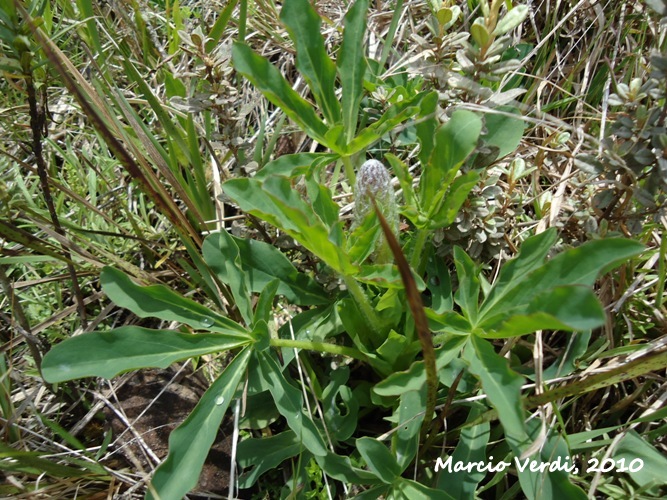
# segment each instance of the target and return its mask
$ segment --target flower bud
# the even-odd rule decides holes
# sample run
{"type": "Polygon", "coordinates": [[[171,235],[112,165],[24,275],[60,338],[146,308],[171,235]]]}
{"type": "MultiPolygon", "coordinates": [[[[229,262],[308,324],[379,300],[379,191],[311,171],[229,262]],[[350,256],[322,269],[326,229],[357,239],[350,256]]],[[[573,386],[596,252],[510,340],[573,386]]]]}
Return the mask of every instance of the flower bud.
{"type": "MultiPolygon", "coordinates": [[[[398,229],[398,210],[390,174],[381,162],[376,160],[368,160],[361,167],[357,176],[355,191],[355,225],[361,224],[367,215],[374,211],[371,196],[375,199],[378,208],[395,234],[398,229]]],[[[373,259],[378,264],[389,263],[392,259],[392,254],[382,232],[376,241],[373,259]]]]}

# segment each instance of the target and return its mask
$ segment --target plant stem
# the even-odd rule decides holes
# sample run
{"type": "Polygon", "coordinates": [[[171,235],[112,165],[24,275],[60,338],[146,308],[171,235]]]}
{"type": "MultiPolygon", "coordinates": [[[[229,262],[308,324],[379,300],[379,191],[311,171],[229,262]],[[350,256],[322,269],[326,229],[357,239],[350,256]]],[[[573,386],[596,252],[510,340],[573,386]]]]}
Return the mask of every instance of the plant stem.
{"type": "Polygon", "coordinates": [[[375,310],[368,300],[368,299],[362,288],[354,278],[346,276],[343,276],[346,286],[362,313],[370,329],[375,335],[373,341],[380,341],[381,327],[383,323],[377,315],[375,310]]]}
{"type": "Polygon", "coordinates": [[[313,351],[324,352],[336,355],[346,356],[355,359],[368,363],[370,361],[368,357],[356,349],[348,347],[327,343],[311,341],[306,341],[287,339],[278,339],[270,338],[270,345],[274,347],[291,348],[304,349],[313,351]]]}
{"type": "Polygon", "coordinates": [[[421,268],[423,264],[423,250],[428,237],[429,231],[425,229],[418,229],[417,234],[415,239],[415,243],[410,261],[410,264],[413,269],[419,273],[421,273],[421,268]]]}
{"type": "Polygon", "coordinates": [[[356,177],[350,156],[343,156],[342,159],[344,166],[346,175],[350,184],[353,190],[355,187],[356,181],[356,177]]]}

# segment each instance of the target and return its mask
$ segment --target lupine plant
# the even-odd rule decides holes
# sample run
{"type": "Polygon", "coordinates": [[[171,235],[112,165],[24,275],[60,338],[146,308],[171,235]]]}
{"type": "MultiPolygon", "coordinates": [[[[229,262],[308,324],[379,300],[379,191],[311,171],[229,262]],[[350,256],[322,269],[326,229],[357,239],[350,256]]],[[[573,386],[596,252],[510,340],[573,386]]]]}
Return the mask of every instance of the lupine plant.
{"type": "MultiPolygon", "coordinates": [[[[363,49],[368,0],[358,0],[349,8],[335,62],[327,53],[320,30],[320,18],[307,0],[285,0],[280,17],[297,49],[296,66],[306,82],[315,105],[300,96],[274,66],[241,41],[233,45],[233,66],[327,152],[289,154],[266,164],[254,177],[232,178],[223,184],[224,196],[243,211],[295,240],[302,254],[312,257],[316,269],[301,269],[272,244],[236,236],[225,228],[206,237],[202,246],[204,282],[226,284],[234,317],[185,297],[163,285],[143,286],[112,266],[101,273],[102,290],[116,304],[143,318],[157,318],[182,325],[175,330],[157,330],[134,326],[80,335],[56,345],[43,360],[44,379],[53,384],[84,377],[113,377],[123,372],[148,367],[165,367],[177,361],[229,351],[232,356],[187,419],[170,436],[169,455],[153,475],[147,498],[178,499],[192,489],[225,414],[239,399],[259,413],[256,426],[273,425],[273,436],[246,438],[239,443],[240,488],[251,488],[264,473],[292,458],[296,464],[285,487],[294,495],[309,493],[308,466],[315,465],[329,480],[330,494],[376,498],[473,498],[485,474],[453,474],[433,469],[445,435],[454,446],[451,456],[472,461],[535,456],[546,462],[570,456],[566,436],[544,430],[536,420],[527,421],[528,409],[604,385],[599,379],[528,396],[521,389],[531,374],[519,371],[519,363],[498,353],[494,341],[523,338],[545,329],[566,332],[573,340],[573,349],[555,363],[568,375],[587,346],[586,333],[603,324],[606,315],[593,290],[596,278],[644,250],[640,243],[620,238],[601,239],[553,254],[558,235],[554,228],[527,238],[514,258],[503,265],[493,283],[486,280],[480,266],[458,247],[454,249],[452,270],[429,243],[435,231],[450,226],[481,175],[474,161],[480,144],[493,142],[498,131],[483,113],[451,108],[441,120],[437,93],[411,88],[394,89],[400,96],[374,122],[359,112],[366,84],[382,85],[363,49]],[[401,158],[391,154],[365,161],[367,151],[400,125],[411,128],[418,143],[418,178],[401,158]],[[342,219],[335,197],[341,167],[356,202],[354,223],[342,219]],[[483,395],[460,405],[453,435],[441,428],[455,395],[483,395]],[[300,308],[287,322],[277,322],[276,300],[300,308]],[[316,271],[327,274],[341,285],[326,288],[313,277],[316,271]],[[386,421],[383,434],[364,424],[369,421],[386,421]],[[395,177],[403,193],[399,204],[391,180],[395,177]],[[399,214],[409,229],[398,232],[399,214]]],[[[523,494],[529,498],[587,498],[566,471],[513,470],[523,494]]],[[[607,374],[608,384],[638,374],[619,371],[607,374]]],[[[519,118],[502,125],[523,128],[519,118]]],[[[498,481],[511,472],[498,472],[498,481]]]]}

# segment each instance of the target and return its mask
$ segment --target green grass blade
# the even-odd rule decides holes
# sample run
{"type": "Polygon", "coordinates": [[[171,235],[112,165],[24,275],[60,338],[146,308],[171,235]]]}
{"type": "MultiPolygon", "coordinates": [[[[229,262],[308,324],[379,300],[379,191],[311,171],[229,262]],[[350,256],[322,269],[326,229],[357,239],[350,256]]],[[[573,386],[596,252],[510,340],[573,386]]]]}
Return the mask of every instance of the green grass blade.
{"type": "Polygon", "coordinates": [[[213,26],[208,34],[209,40],[205,43],[205,48],[207,52],[211,51],[219,44],[233,12],[239,0],[230,0],[218,16],[213,26]]]}

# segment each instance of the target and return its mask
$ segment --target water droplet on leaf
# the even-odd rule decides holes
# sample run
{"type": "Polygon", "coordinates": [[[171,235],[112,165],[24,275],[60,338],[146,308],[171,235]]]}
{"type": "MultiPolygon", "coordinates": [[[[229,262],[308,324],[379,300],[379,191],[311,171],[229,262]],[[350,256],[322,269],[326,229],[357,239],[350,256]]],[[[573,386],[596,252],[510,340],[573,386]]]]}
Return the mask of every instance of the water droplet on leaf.
{"type": "Polygon", "coordinates": [[[215,400],[215,404],[218,405],[222,405],[224,402],[224,396],[220,396],[215,400]]]}
{"type": "Polygon", "coordinates": [[[206,317],[201,320],[201,322],[202,326],[207,328],[213,325],[213,319],[209,318],[210,317],[206,317]]]}

